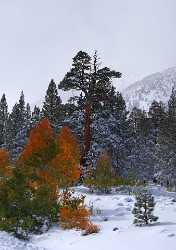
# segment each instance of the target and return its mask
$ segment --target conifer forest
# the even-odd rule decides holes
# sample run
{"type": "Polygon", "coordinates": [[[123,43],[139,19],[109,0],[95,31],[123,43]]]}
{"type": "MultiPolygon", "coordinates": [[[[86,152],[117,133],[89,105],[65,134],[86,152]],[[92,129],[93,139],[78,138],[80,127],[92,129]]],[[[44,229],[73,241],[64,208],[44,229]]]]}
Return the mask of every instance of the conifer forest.
{"type": "Polygon", "coordinates": [[[20,0],[9,2],[0,1],[0,18],[3,25],[0,44],[0,51],[2,55],[0,62],[0,250],[117,250],[175,250],[176,240],[176,68],[175,41],[174,23],[176,5],[174,1],[142,1],[144,6],[137,0],[132,3],[127,0],[93,1],[87,2],[76,0],[72,2],[68,0],[63,3],[51,0],[24,3],[20,0]],[[8,14],[9,20],[5,19],[4,13],[8,14]],[[130,84],[131,78],[134,83],[130,84]]]}

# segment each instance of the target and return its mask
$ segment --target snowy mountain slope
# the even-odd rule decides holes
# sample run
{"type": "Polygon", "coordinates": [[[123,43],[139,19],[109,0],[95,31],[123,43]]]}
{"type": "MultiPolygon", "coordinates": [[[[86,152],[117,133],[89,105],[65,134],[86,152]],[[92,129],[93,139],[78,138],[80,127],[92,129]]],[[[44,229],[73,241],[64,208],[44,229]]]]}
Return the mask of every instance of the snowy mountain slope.
{"type": "Polygon", "coordinates": [[[153,74],[146,77],[140,81],[138,81],[128,87],[122,91],[122,93],[125,99],[127,106],[128,109],[130,110],[135,106],[142,109],[148,110],[148,109],[151,104],[153,100],[160,101],[164,101],[162,102],[167,103],[171,93],[172,89],[172,87],[176,86],[176,67],[175,67],[165,70],[165,71],[153,74]]]}

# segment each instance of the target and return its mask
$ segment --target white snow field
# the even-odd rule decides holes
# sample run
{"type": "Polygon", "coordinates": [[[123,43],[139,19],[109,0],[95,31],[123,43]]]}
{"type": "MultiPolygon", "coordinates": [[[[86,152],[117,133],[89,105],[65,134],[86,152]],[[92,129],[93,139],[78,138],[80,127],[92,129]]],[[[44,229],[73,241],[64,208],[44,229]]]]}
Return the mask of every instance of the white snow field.
{"type": "Polygon", "coordinates": [[[87,188],[77,188],[77,193],[86,194],[86,203],[89,207],[93,205],[93,214],[92,221],[100,226],[101,231],[97,234],[86,236],[81,236],[81,231],[69,230],[65,231],[56,226],[49,230],[48,232],[41,235],[33,236],[30,241],[26,243],[18,240],[4,232],[0,232],[0,250],[55,250],[119,250],[172,250],[176,250],[176,202],[172,201],[176,195],[165,191],[159,187],[151,186],[150,188],[151,192],[155,195],[156,207],[154,215],[159,216],[158,222],[150,226],[140,227],[133,226],[133,216],[131,213],[134,203],[134,197],[129,195],[121,194],[101,195],[91,194],[87,193],[87,188]],[[113,231],[114,227],[117,230],[113,231]]]}

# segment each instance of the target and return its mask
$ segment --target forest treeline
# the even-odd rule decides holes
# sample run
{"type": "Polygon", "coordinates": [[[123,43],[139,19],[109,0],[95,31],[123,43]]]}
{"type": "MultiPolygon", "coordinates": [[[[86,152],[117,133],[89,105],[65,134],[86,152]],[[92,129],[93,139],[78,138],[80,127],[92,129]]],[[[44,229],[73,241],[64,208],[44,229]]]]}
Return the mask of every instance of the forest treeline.
{"type": "Polygon", "coordinates": [[[174,88],[167,105],[153,100],[148,112],[135,108],[129,112],[126,107],[125,101],[122,95],[117,91],[113,85],[113,79],[117,79],[121,77],[121,73],[106,67],[102,67],[96,51],[92,57],[85,52],[79,51],[73,59],[71,69],[66,73],[64,78],[58,84],[52,79],[49,84],[43,104],[40,110],[36,105],[32,111],[29,103],[25,103],[24,93],[22,92],[18,102],[13,107],[10,113],[4,93],[0,101],[0,148],[8,151],[12,162],[17,162],[26,145],[31,131],[43,118],[47,118],[55,135],[60,131],[63,126],[68,126],[72,131],[78,140],[81,150],[81,156],[80,163],[83,167],[82,175],[85,175],[91,165],[95,170],[97,161],[103,152],[107,153],[113,167],[113,170],[119,177],[137,180],[150,180],[156,177],[163,183],[168,183],[174,187],[176,183],[175,169],[176,155],[176,91],[174,88]],[[67,103],[62,103],[61,97],[57,94],[59,89],[66,91],[73,90],[77,90],[77,96],[71,97],[67,103]]]}

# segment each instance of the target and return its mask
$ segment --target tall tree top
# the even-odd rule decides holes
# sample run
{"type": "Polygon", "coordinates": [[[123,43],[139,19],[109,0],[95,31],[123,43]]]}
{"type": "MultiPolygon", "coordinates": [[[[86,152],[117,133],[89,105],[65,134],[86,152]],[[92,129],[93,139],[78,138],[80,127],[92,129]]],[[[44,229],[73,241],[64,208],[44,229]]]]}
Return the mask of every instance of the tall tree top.
{"type": "Polygon", "coordinates": [[[79,51],[75,57],[74,56],[71,71],[67,72],[63,80],[62,80],[58,86],[59,88],[64,90],[65,91],[73,89],[78,90],[84,93],[86,100],[93,102],[95,101],[99,101],[105,98],[106,94],[111,90],[112,85],[112,79],[115,78],[119,78],[121,77],[121,73],[111,69],[107,67],[100,68],[100,63],[96,51],[92,59],[86,52],[80,51],[79,51]]]}
{"type": "Polygon", "coordinates": [[[176,118],[176,89],[174,88],[173,87],[172,91],[168,104],[168,112],[170,117],[175,118],[176,118]]]}
{"type": "Polygon", "coordinates": [[[25,107],[25,99],[23,91],[22,90],[19,101],[19,105],[22,107],[25,107]]]}
{"type": "Polygon", "coordinates": [[[42,111],[43,116],[48,118],[50,122],[52,127],[53,127],[55,132],[57,131],[57,126],[62,117],[62,102],[60,97],[58,94],[57,87],[53,79],[52,79],[49,84],[46,94],[45,99],[43,106],[42,111]]]}
{"type": "Polygon", "coordinates": [[[5,94],[3,94],[1,99],[0,102],[0,111],[4,113],[4,114],[8,112],[8,107],[5,94]]]}

